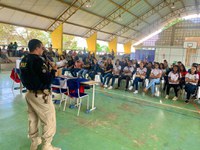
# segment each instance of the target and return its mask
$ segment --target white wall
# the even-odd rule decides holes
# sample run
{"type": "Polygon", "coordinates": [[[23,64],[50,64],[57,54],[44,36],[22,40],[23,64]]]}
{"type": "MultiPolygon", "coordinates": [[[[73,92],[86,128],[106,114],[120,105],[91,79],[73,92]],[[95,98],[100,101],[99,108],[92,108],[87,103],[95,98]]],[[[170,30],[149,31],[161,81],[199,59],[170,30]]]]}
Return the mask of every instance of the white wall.
{"type": "MultiPolygon", "coordinates": [[[[175,47],[159,47],[161,48],[156,48],[155,57],[155,61],[161,62],[165,59],[171,64],[175,61],[180,61],[184,63],[182,64],[185,64],[186,54],[186,49],[179,47],[181,48],[175,47]]],[[[191,65],[194,62],[200,63],[200,49],[197,49],[197,55],[193,55],[190,63],[191,65]]]]}

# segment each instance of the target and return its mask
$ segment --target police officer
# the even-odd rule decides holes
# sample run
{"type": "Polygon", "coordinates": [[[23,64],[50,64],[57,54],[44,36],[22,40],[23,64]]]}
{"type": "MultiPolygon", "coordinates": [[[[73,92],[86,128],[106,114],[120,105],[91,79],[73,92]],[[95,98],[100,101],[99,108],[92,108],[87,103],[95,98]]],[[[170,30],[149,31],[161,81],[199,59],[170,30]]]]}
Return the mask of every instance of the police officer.
{"type": "Polygon", "coordinates": [[[49,62],[51,66],[51,71],[48,65],[41,56],[43,55],[44,47],[41,41],[36,39],[29,40],[28,46],[30,53],[23,58],[20,64],[21,80],[23,84],[28,90],[25,97],[28,107],[29,132],[29,136],[31,140],[30,150],[37,150],[38,146],[43,142],[42,150],[61,150],[60,148],[52,147],[51,143],[56,132],[56,125],[55,108],[52,102],[52,97],[50,88],[52,79],[55,77],[55,73],[58,67],[51,65],[53,64],[49,62]],[[39,120],[43,126],[42,139],[39,135],[39,131],[38,126],[39,120]]]}

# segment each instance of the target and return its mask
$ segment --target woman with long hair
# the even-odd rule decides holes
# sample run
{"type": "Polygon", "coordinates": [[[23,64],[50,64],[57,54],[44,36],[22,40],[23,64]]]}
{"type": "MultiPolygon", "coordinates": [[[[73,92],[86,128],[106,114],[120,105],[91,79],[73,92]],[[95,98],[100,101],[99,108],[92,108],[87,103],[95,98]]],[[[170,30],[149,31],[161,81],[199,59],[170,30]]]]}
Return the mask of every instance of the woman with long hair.
{"type": "Polygon", "coordinates": [[[185,83],[186,81],[185,90],[187,93],[187,94],[185,102],[188,103],[189,103],[189,101],[191,94],[194,94],[197,88],[198,80],[199,80],[199,76],[196,72],[197,68],[194,66],[192,66],[190,72],[187,73],[185,77],[185,83]]]}
{"type": "Polygon", "coordinates": [[[102,74],[101,73],[100,78],[102,86],[107,87],[106,81],[108,77],[112,76],[113,66],[112,61],[113,60],[109,58],[108,57],[107,62],[105,65],[104,73],[103,71],[102,74]]]}
{"type": "Polygon", "coordinates": [[[170,88],[174,87],[172,88],[174,88],[175,96],[172,100],[176,101],[178,98],[178,89],[181,76],[180,74],[178,65],[174,65],[173,68],[173,70],[168,74],[168,78],[169,84],[168,83],[167,88],[166,97],[164,98],[168,99],[169,98],[169,94],[170,88]]]}
{"type": "Polygon", "coordinates": [[[180,83],[180,87],[182,90],[185,85],[185,77],[188,72],[187,72],[185,67],[182,63],[180,66],[180,72],[181,76],[180,83]]]}
{"type": "Polygon", "coordinates": [[[121,68],[119,59],[117,59],[115,63],[114,70],[113,68],[112,76],[108,77],[107,82],[107,86],[109,84],[111,77],[112,79],[112,81],[110,87],[107,89],[112,89],[115,82],[115,80],[117,77],[118,79],[121,71],[121,68]]]}
{"type": "Polygon", "coordinates": [[[154,67],[156,68],[152,69],[150,76],[150,82],[146,88],[144,88],[144,92],[147,92],[150,87],[151,89],[151,93],[153,97],[155,94],[155,85],[159,83],[160,83],[160,79],[162,75],[162,72],[159,68],[159,63],[155,62],[154,65],[154,67]]]}

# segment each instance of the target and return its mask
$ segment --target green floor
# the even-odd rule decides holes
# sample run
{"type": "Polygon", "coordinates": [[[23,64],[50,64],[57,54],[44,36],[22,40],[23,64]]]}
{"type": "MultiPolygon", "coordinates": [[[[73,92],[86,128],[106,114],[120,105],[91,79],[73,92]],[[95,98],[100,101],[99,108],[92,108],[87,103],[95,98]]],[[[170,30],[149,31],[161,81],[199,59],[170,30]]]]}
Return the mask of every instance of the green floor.
{"type": "MultiPolygon", "coordinates": [[[[76,115],[78,109],[71,109],[67,108],[65,112],[59,110],[56,104],[57,116],[57,132],[55,136],[53,144],[62,148],[62,150],[143,150],[200,150],[200,114],[198,113],[200,109],[199,105],[194,103],[186,104],[181,100],[174,102],[170,100],[164,100],[164,98],[154,98],[147,96],[139,95],[135,96],[130,92],[126,92],[122,90],[105,90],[98,87],[97,86],[95,104],[98,108],[93,112],[87,115],[85,112],[85,103],[83,104],[79,118],[76,115]]],[[[30,142],[27,136],[27,119],[26,104],[24,98],[24,94],[21,95],[18,90],[12,90],[12,82],[9,78],[9,72],[0,73],[0,150],[29,150],[30,142]]],[[[88,90],[89,94],[91,95],[91,90],[88,90]]]]}

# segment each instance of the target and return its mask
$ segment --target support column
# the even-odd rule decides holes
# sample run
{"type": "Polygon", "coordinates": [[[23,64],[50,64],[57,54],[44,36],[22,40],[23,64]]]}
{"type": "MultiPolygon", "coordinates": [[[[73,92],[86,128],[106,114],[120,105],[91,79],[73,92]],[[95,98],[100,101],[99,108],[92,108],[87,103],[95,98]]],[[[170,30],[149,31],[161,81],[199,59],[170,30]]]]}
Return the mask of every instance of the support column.
{"type": "Polygon", "coordinates": [[[86,40],[89,53],[90,52],[94,53],[96,56],[96,49],[97,37],[97,33],[92,34],[89,38],[86,39],[86,40]]]}
{"type": "Polygon", "coordinates": [[[113,39],[108,43],[110,52],[112,52],[112,49],[116,55],[117,51],[117,37],[113,39]]]}
{"type": "Polygon", "coordinates": [[[61,24],[51,33],[52,45],[54,49],[58,49],[58,54],[61,55],[62,54],[63,44],[63,24],[61,24]]]}
{"type": "Polygon", "coordinates": [[[128,42],[123,45],[124,47],[124,53],[126,54],[130,54],[131,52],[131,48],[132,42],[130,41],[128,42]]]}

